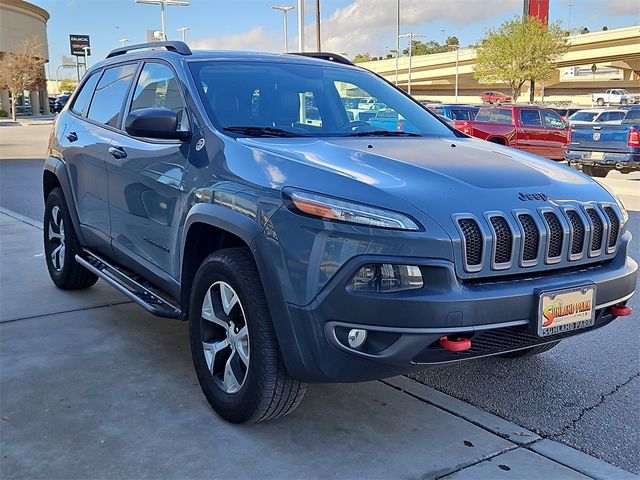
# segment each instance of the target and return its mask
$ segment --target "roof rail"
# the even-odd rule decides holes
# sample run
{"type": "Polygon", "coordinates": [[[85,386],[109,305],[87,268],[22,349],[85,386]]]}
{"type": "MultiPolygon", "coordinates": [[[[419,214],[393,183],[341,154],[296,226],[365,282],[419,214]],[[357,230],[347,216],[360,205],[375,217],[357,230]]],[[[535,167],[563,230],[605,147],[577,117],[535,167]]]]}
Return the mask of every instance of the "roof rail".
{"type": "Polygon", "coordinates": [[[328,52],[292,52],[289,54],[303,56],[325,60],[346,65],[355,66],[352,62],[343,56],[336,54],[328,52]]]}
{"type": "Polygon", "coordinates": [[[106,58],[111,58],[120,55],[122,55],[134,50],[161,48],[167,48],[165,49],[182,55],[191,55],[192,53],[187,44],[181,41],[162,41],[160,42],[152,42],[125,46],[113,50],[108,54],[106,58]]]}

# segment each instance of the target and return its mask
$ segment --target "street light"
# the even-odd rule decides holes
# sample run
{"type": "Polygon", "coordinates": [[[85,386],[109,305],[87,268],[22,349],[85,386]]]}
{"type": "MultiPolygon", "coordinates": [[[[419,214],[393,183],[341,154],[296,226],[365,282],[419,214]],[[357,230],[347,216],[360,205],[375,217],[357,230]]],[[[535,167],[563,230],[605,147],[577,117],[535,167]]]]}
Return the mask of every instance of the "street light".
{"type": "Polygon", "coordinates": [[[127,42],[128,44],[129,39],[125,38],[121,38],[120,40],[119,38],[119,46],[122,47],[126,46],[127,42]]]}
{"type": "Polygon", "coordinates": [[[287,12],[295,8],[290,5],[284,5],[282,6],[272,6],[271,8],[274,10],[283,11],[284,31],[284,52],[288,54],[288,20],[287,16],[287,12]]]}
{"type": "Polygon", "coordinates": [[[298,46],[299,52],[305,52],[305,27],[304,23],[305,19],[305,0],[298,0],[298,46]]]}
{"type": "Polygon", "coordinates": [[[90,47],[88,46],[83,46],[82,48],[84,51],[84,60],[85,74],[88,68],[88,56],[90,49],[90,47]]]}
{"type": "Polygon", "coordinates": [[[395,82],[394,82],[397,87],[398,83],[398,62],[400,51],[399,49],[387,47],[388,51],[393,54],[394,54],[396,62],[395,75],[395,82]]]}
{"type": "Polygon", "coordinates": [[[414,38],[423,38],[427,37],[427,35],[410,32],[411,33],[404,34],[397,36],[400,38],[409,38],[409,47],[408,52],[409,56],[408,77],[408,86],[407,93],[411,96],[411,86],[412,64],[412,45],[414,38]]]}
{"type": "Polygon", "coordinates": [[[455,48],[456,52],[456,57],[455,78],[455,98],[454,103],[458,104],[458,100],[459,78],[459,49],[462,48],[458,45],[451,44],[449,48],[455,48]]]}
{"type": "Polygon", "coordinates": [[[441,29],[442,37],[442,45],[445,45],[446,40],[445,39],[445,34],[446,30],[445,29],[441,29]]]}
{"type": "Polygon", "coordinates": [[[182,41],[185,42],[186,42],[186,32],[190,30],[190,27],[182,27],[177,29],[181,34],[182,41]]]}
{"type": "Polygon", "coordinates": [[[161,5],[161,10],[162,38],[165,42],[167,39],[166,33],[165,10],[165,6],[189,6],[191,2],[182,0],[135,0],[135,3],[148,4],[161,5]]]}

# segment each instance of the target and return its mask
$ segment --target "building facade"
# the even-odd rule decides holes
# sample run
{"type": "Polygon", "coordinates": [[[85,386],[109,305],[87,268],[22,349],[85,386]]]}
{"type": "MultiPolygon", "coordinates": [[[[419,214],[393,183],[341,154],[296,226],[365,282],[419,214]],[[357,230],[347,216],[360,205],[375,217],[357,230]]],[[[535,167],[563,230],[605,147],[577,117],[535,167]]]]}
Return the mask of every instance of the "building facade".
{"type": "MultiPolygon", "coordinates": [[[[50,14],[45,10],[31,3],[21,0],[0,0],[0,60],[9,52],[18,47],[21,43],[30,38],[36,37],[43,46],[41,54],[44,59],[48,60],[47,23],[50,14]]],[[[47,90],[46,89],[30,91],[28,96],[31,114],[40,115],[41,111],[46,114],[50,113],[47,90]]],[[[0,109],[10,112],[10,96],[8,90],[0,90],[0,109]]],[[[43,73],[43,79],[47,76],[43,73]]]]}

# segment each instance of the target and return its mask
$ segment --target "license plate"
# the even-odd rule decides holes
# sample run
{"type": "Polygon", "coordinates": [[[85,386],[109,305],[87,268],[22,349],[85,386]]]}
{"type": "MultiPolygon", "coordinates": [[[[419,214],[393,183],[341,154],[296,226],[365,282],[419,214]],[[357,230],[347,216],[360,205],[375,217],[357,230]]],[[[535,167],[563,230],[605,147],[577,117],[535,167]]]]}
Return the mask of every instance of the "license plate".
{"type": "Polygon", "coordinates": [[[603,159],[605,154],[604,152],[591,152],[590,157],[590,158],[595,159],[603,159]]]}
{"type": "Polygon", "coordinates": [[[554,335],[570,331],[589,327],[594,324],[595,314],[595,285],[584,286],[545,292],[540,293],[537,334],[543,336],[554,335]]]}

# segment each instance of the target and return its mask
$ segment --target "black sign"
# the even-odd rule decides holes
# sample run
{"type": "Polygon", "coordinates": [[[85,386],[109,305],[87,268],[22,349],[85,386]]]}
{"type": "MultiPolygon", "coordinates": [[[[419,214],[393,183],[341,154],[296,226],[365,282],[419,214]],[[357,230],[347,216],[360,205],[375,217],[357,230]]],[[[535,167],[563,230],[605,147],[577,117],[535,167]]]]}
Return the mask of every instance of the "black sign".
{"type": "MultiPolygon", "coordinates": [[[[76,35],[72,34],[69,35],[70,43],[70,47],[71,55],[80,56],[85,56],[85,51],[83,47],[90,47],[90,39],[88,35],[76,35]]],[[[87,49],[87,55],[90,55],[90,49],[87,49]]]]}

